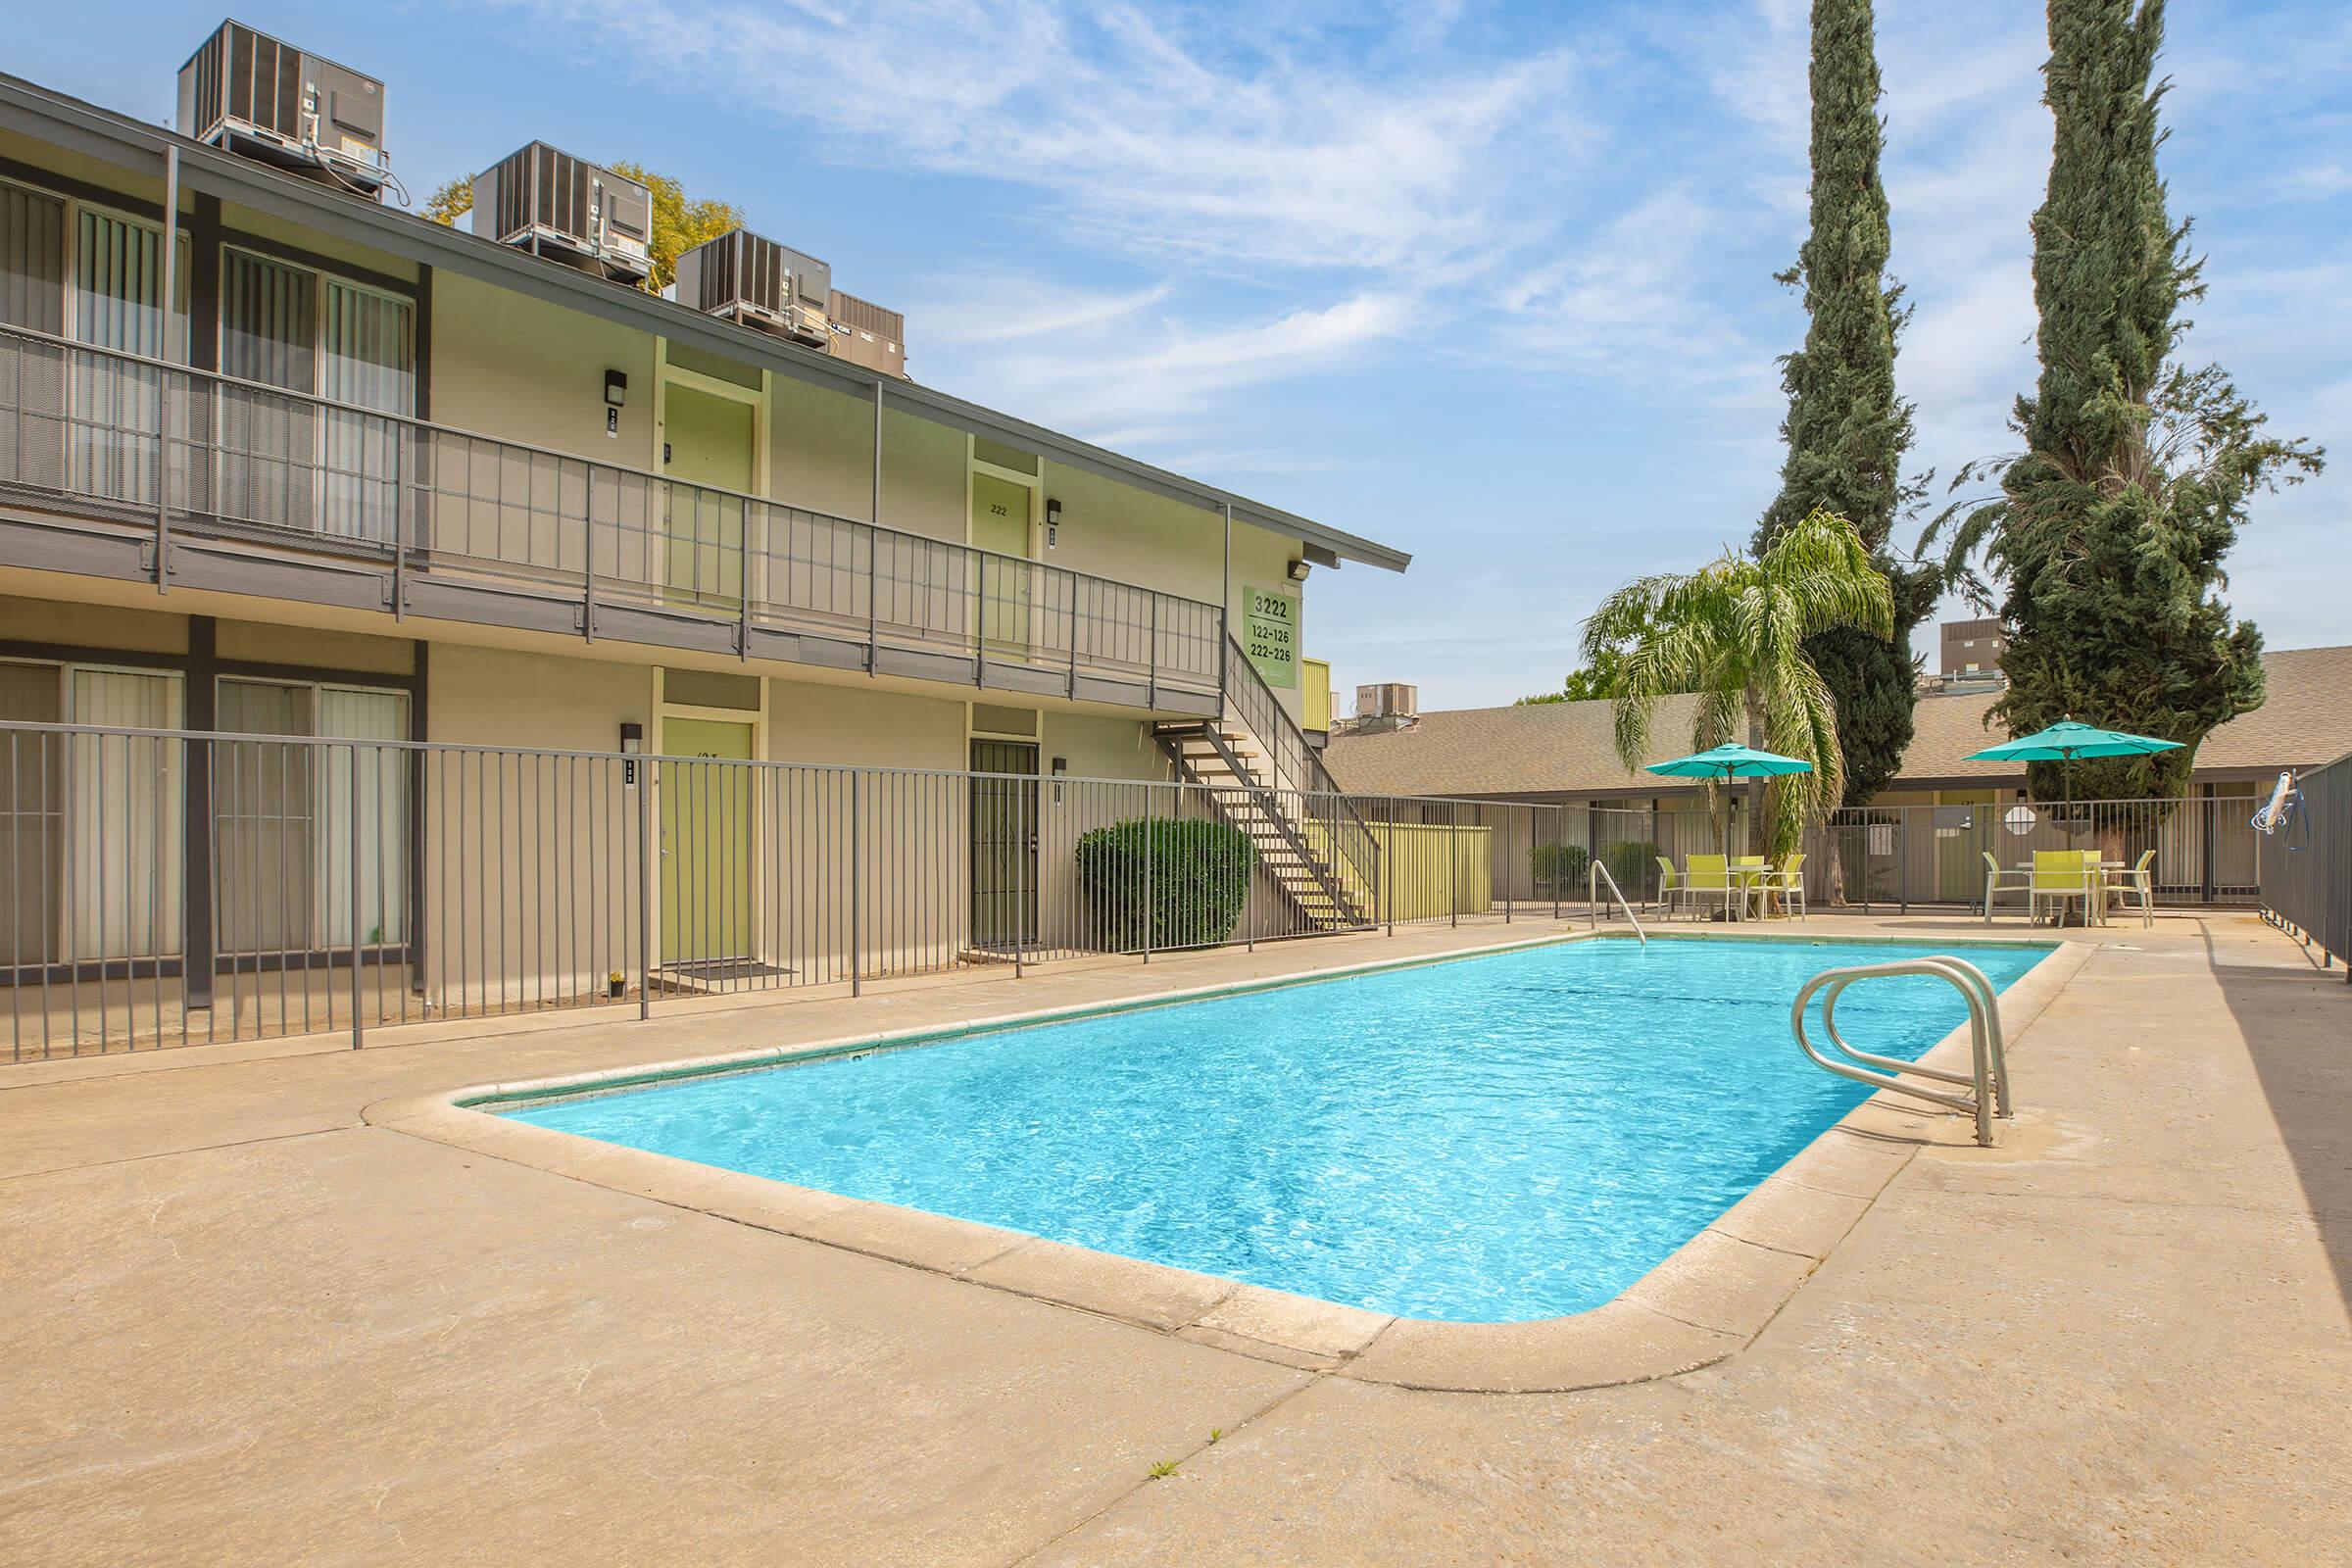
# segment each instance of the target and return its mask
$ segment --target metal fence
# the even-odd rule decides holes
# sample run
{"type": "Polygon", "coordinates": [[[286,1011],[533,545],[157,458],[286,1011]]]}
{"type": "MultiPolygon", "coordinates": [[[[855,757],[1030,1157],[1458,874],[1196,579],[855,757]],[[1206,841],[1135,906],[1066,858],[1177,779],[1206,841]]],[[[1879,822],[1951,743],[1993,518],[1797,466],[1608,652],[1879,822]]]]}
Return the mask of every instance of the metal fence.
{"type": "Polygon", "coordinates": [[[673,1001],[956,973],[1020,973],[1027,965],[1102,955],[1143,959],[1170,952],[1426,923],[1554,915],[1583,907],[1582,858],[1598,814],[1580,808],[1358,798],[1247,786],[814,765],[302,736],[10,723],[0,733],[0,986],[8,1060],[318,1032],[348,1033],[355,1046],[380,1026],[618,1004],[645,1011],[673,1001]],[[1335,912],[1258,829],[1269,815],[1299,824],[1357,823],[1361,854],[1329,861],[1351,895],[1335,912]]]}
{"type": "Polygon", "coordinates": [[[1165,692],[1217,693],[1227,633],[1220,606],[913,533],[15,328],[0,325],[0,494],[72,500],[75,512],[154,528],[161,551],[174,534],[259,539],[391,568],[390,609],[428,605],[439,584],[489,584],[557,603],[585,638],[623,610],[659,617],[671,636],[754,654],[769,651],[765,638],[794,637],[789,657],[870,668],[878,648],[955,662],[959,679],[998,673],[997,684],[1075,695],[1102,681],[1153,708],[1165,692]]]}
{"type": "Polygon", "coordinates": [[[1868,908],[1936,905],[1981,908],[1989,868],[2029,868],[2036,851],[2098,850],[2103,859],[2136,865],[2146,858],[2156,902],[2178,906],[2253,905],[2259,893],[2262,845],[2249,820],[2256,804],[2250,796],[2203,796],[2173,799],[2104,800],[2062,805],[2045,801],[1840,809],[1806,836],[1808,897],[1817,905],[1839,902],[1868,908]]]}
{"type": "MultiPolygon", "coordinates": [[[[834,987],[1117,956],[1145,961],[1164,953],[1423,924],[1583,916],[1595,858],[1632,900],[1656,898],[1661,866],[1715,846],[1705,812],[1337,794],[1257,786],[834,766],[302,736],[11,723],[0,727],[0,998],[7,1060],[309,1033],[469,1017],[834,987]],[[1361,837],[1344,851],[1332,823],[1361,837]]],[[[2006,864],[2039,848],[2098,847],[2117,859],[2155,850],[2159,895],[2251,896],[2256,853],[2245,799],[2042,807],[1851,813],[1815,836],[1816,906],[1835,873],[1853,904],[1966,903],[1982,892],[1982,844],[2006,864]]],[[[2277,910],[2310,933],[2343,932],[2346,769],[2310,775],[2312,848],[2263,850],[2277,910]]]]}
{"type": "Polygon", "coordinates": [[[2352,755],[2325,766],[2304,772],[2295,781],[2296,796],[2274,832],[2262,839],[2260,901],[2265,917],[2321,951],[2323,965],[2341,961],[2352,981],[2352,755]]]}

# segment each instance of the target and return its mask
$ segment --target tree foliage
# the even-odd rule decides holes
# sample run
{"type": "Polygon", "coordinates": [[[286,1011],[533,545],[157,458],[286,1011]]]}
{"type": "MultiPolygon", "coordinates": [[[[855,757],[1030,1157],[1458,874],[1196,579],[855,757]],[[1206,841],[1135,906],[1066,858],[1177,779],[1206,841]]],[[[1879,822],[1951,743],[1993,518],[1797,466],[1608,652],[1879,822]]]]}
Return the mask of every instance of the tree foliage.
{"type": "MultiPolygon", "coordinates": [[[[732,205],[713,199],[689,198],[679,180],[623,161],[609,166],[614,172],[646,185],[652,196],[651,273],[642,285],[649,292],[661,293],[674,279],[677,258],[697,246],[744,224],[743,215],[732,205]]],[[[472,208],[472,176],[453,178],[434,191],[425,204],[422,215],[436,222],[452,226],[472,208]]]]}
{"type": "Polygon", "coordinates": [[[446,182],[436,189],[427,200],[422,210],[422,217],[445,226],[454,226],[460,218],[470,212],[473,202],[473,180],[471,175],[461,175],[446,182]]]}
{"type": "Polygon", "coordinates": [[[1697,751],[1740,740],[1814,763],[1814,771],[1775,780],[1766,813],[1771,854],[1794,849],[1809,815],[1842,798],[1843,770],[1834,699],[1808,651],[1812,639],[1833,628],[1848,628],[1884,640],[1893,635],[1892,590],[1851,521],[1818,509],[1787,527],[1752,557],[1731,551],[1695,572],[1640,578],[1611,596],[1585,624],[1587,658],[1602,648],[1628,644],[1613,716],[1616,753],[1630,769],[1648,762],[1652,712],[1661,697],[1687,692],[1698,695],[1690,744],[1697,751]]]}
{"type": "Polygon", "coordinates": [[[643,286],[657,294],[673,281],[677,259],[690,249],[745,224],[743,214],[730,204],[710,198],[690,198],[679,181],[633,163],[621,162],[610,166],[614,172],[645,184],[652,194],[653,231],[650,246],[653,271],[643,286]]]}
{"type": "Polygon", "coordinates": [[[1883,131],[1872,0],[1814,0],[1812,8],[1810,233],[1784,283],[1801,287],[1809,321],[1803,346],[1781,361],[1789,409],[1782,428],[1788,447],[1781,489],[1756,530],[1753,548],[1760,553],[1790,526],[1821,509],[1850,520],[1892,591],[1892,638],[1838,626],[1811,638],[1806,651],[1836,701],[1845,805],[1862,805],[1892,779],[1912,737],[1916,670],[1909,631],[1932,610],[1937,589],[1936,574],[1901,567],[1887,551],[1894,520],[1918,493],[1901,479],[1901,463],[1913,440],[1913,408],[1896,394],[1896,340],[1908,315],[1900,285],[1885,275],[1890,247],[1888,206],[1880,172],[1883,131]]]}
{"type": "MultiPolygon", "coordinates": [[[[2157,164],[2166,82],[2150,83],[2163,33],[2164,0],[2049,0],[2045,95],[2057,127],[2046,198],[2033,220],[2039,380],[2012,415],[2024,451],[1968,466],[1954,484],[1998,475],[1998,496],[1955,503],[1927,531],[1922,551],[1944,539],[1946,577],[1982,607],[1993,605],[1993,588],[1975,566],[1980,554],[2001,588],[2009,686],[1994,710],[2017,735],[2066,716],[2181,742],[2181,749],[2150,758],[2076,764],[2075,793],[2111,796],[2182,793],[2204,735],[2262,700],[2259,633],[2222,602],[2226,560],[2255,495],[2318,472],[2325,454],[2308,442],[2268,436],[2264,417],[2218,366],[2188,368],[2174,358],[2190,323],[2179,312],[2204,292],[2186,222],[2173,223],[2157,164]]],[[[2033,766],[2035,793],[2056,793],[2056,764],[2033,766]]]]}

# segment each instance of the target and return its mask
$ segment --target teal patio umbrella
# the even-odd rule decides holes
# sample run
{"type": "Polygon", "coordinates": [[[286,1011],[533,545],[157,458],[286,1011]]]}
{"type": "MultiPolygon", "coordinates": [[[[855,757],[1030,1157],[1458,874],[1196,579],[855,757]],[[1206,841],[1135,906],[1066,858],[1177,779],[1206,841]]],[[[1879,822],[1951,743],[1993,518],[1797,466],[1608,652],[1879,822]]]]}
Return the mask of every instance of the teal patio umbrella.
{"type": "MultiPolygon", "coordinates": [[[[1727,783],[1739,778],[1767,777],[1813,771],[1812,762],[1736,744],[1727,744],[1707,751],[1647,765],[1647,772],[1667,776],[1707,779],[1727,783]]],[[[1727,801],[1723,839],[1729,850],[1727,801]]]]}
{"type": "Polygon", "coordinates": [[[2151,755],[2179,748],[2181,743],[2090,726],[2072,720],[2071,715],[2032,735],[2021,737],[1970,754],[1969,760],[2011,761],[2059,760],[2063,762],[2065,806],[2071,808],[2071,764],[2076,758],[2106,758],[2151,755]]]}

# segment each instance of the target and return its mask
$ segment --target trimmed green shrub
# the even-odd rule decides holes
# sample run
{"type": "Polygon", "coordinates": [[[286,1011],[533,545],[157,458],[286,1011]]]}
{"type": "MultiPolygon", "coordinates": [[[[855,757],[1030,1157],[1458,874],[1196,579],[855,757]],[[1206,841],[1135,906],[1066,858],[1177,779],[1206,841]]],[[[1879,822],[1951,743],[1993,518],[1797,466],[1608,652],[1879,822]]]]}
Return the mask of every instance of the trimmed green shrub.
{"type": "Polygon", "coordinates": [[[1547,843],[1535,845],[1531,851],[1531,869],[1538,889],[1555,889],[1564,892],[1580,889],[1586,884],[1590,854],[1583,845],[1572,843],[1547,843]]]}
{"type": "Polygon", "coordinates": [[[1076,868],[1096,946],[1110,952],[1138,951],[1145,947],[1147,865],[1149,859],[1149,928],[1152,949],[1219,944],[1232,936],[1246,907],[1255,853],[1249,836],[1238,828],[1216,821],[1137,818],[1084,833],[1076,845],[1076,868]]]}
{"type": "Polygon", "coordinates": [[[1659,853],[1658,845],[1651,841],[1628,841],[1610,844],[1602,853],[1602,861],[1622,889],[1632,897],[1637,886],[1646,886],[1654,871],[1654,861],[1659,853]]]}

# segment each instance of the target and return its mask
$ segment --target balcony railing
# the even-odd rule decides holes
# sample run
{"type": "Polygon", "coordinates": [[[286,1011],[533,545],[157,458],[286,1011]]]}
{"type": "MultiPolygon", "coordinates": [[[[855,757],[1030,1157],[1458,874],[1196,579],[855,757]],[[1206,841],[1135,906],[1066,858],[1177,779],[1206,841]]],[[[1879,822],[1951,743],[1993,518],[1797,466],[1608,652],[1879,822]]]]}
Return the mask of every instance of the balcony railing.
{"type": "Polygon", "coordinates": [[[558,608],[563,627],[585,638],[605,636],[1157,708],[1179,693],[1194,710],[1220,692],[1225,615],[1212,604],[761,498],[12,328],[0,327],[0,496],[155,530],[155,570],[170,573],[173,538],[252,540],[388,567],[388,610],[554,626],[512,606],[518,597],[558,608]],[[474,602],[485,588],[510,601],[494,613],[474,602]]]}

